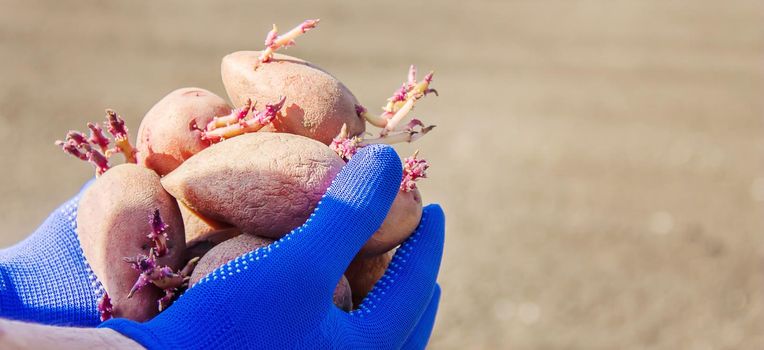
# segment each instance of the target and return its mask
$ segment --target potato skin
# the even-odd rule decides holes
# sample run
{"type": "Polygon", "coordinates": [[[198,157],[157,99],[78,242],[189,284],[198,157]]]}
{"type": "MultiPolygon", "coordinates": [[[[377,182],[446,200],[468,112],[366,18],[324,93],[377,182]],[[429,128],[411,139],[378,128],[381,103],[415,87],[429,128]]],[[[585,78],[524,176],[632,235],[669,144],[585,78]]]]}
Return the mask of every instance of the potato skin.
{"type": "Polygon", "coordinates": [[[204,217],[193,211],[182,203],[178,203],[184,224],[186,245],[189,248],[204,242],[208,242],[214,245],[226,240],[234,237],[242,233],[234,227],[204,217]]]}
{"type": "Polygon", "coordinates": [[[260,64],[256,67],[260,51],[238,51],[224,57],[221,66],[222,79],[228,95],[234,106],[239,107],[250,98],[261,106],[267,103],[276,103],[283,95],[287,98],[280,117],[261,130],[290,133],[308,137],[328,145],[339,132],[344,122],[348,125],[348,130],[351,135],[359,135],[365,131],[365,120],[356,113],[357,98],[339,80],[320,68],[306,61],[286,55],[276,54],[271,62],[260,64]]]}
{"type": "MultiPolygon", "coordinates": [[[[206,253],[199,261],[190,278],[189,285],[192,286],[214,270],[232,260],[246,253],[273,243],[273,240],[249,234],[242,234],[219,244],[206,253]]],[[[352,310],[352,299],[351,290],[347,279],[343,275],[333,292],[333,302],[340,308],[346,311],[352,310]]]]}
{"type": "Polygon", "coordinates": [[[157,300],[162,296],[160,290],[152,285],[146,286],[128,300],[127,295],[140,274],[122,259],[125,257],[134,257],[139,254],[148,255],[152,243],[146,236],[151,230],[149,218],[157,208],[168,226],[167,232],[169,253],[158,259],[158,264],[167,265],[176,270],[182,266],[185,248],[184,229],[177,202],[160,186],[159,177],[155,172],[134,164],[122,164],[112,168],[97,179],[84,193],[79,203],[77,218],[77,230],[83,252],[92,270],[111,297],[115,317],[122,317],[138,321],[146,321],[158,313],[157,300]]]}
{"type": "Polygon", "coordinates": [[[214,247],[199,260],[190,278],[189,286],[192,286],[214,270],[232,260],[246,253],[262,247],[267,246],[274,242],[273,240],[249,234],[243,234],[220,243],[214,247]]]}
{"type": "Polygon", "coordinates": [[[372,235],[359,252],[359,256],[366,257],[376,256],[389,251],[399,245],[409,237],[414,231],[420,222],[422,214],[422,198],[417,188],[409,192],[399,191],[385,219],[378,230],[372,235]]]}
{"type": "Polygon", "coordinates": [[[345,164],[336,153],[321,143],[301,136],[278,133],[251,133],[232,138],[211,146],[188,160],[161,180],[165,189],[181,202],[204,217],[235,226],[243,232],[274,239],[279,238],[305,222],[337,174],[345,164]]]}
{"type": "Polygon", "coordinates": [[[352,292],[353,305],[357,308],[372,289],[374,285],[384,274],[393,256],[393,252],[387,252],[383,254],[371,257],[356,257],[351,263],[345,273],[350,285],[352,292]]]}
{"type": "Polygon", "coordinates": [[[137,136],[138,163],[157,172],[161,177],[173,170],[188,158],[209,146],[208,142],[201,139],[201,132],[193,126],[204,129],[209,121],[214,117],[230,114],[231,109],[226,101],[208,90],[194,87],[176,89],[164,97],[151,108],[144,117],[140,125],[137,136]]]}
{"type": "Polygon", "coordinates": [[[333,295],[333,301],[335,305],[344,311],[348,311],[348,312],[353,310],[353,304],[352,291],[350,287],[349,282],[346,277],[343,275],[335,288],[333,295]]]}

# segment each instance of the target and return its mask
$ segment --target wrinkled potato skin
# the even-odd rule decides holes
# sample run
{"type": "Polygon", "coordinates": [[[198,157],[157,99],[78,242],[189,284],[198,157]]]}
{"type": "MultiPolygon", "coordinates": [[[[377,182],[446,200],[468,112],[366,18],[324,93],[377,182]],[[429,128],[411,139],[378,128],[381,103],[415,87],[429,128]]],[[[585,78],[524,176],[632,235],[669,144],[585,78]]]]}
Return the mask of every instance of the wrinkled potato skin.
{"type": "Polygon", "coordinates": [[[365,244],[359,252],[359,256],[366,257],[376,256],[389,251],[399,245],[409,237],[417,227],[421,219],[422,213],[422,198],[417,188],[409,192],[399,191],[385,219],[380,227],[365,244]]]}
{"type": "Polygon", "coordinates": [[[140,125],[137,136],[138,163],[156,171],[161,177],[177,168],[183,161],[209,146],[208,142],[201,139],[201,132],[195,129],[194,125],[202,130],[216,116],[222,116],[230,113],[231,109],[225,100],[211,92],[200,88],[190,87],[178,89],[168,94],[153,106],[144,117],[140,125]]]}
{"type": "Polygon", "coordinates": [[[169,225],[167,232],[169,253],[158,259],[158,264],[167,265],[176,270],[182,266],[185,248],[183,224],[177,203],[160,185],[159,177],[155,172],[134,164],[122,164],[112,168],[97,179],[85,192],[79,202],[77,218],[77,230],[83,252],[91,268],[110,296],[114,307],[114,317],[122,317],[141,322],[149,319],[158,313],[157,301],[162,295],[161,291],[152,285],[145,287],[127,300],[127,296],[138,276],[138,272],[132,269],[130,265],[123,261],[123,257],[134,257],[139,254],[148,255],[152,243],[146,236],[151,230],[149,218],[158,208],[165,223],[169,225]]]}
{"type": "Polygon", "coordinates": [[[384,274],[393,256],[393,252],[388,252],[383,254],[367,258],[357,257],[352,261],[345,273],[350,285],[352,292],[353,305],[357,308],[372,289],[374,285],[384,274]]]}
{"type": "Polygon", "coordinates": [[[181,202],[204,217],[235,226],[243,232],[274,239],[279,238],[305,222],[314,209],[333,179],[345,164],[336,153],[321,143],[301,136],[278,133],[251,133],[232,138],[216,144],[198,153],[162,179],[162,184],[166,190],[181,202]]]}
{"type": "MultiPolygon", "coordinates": [[[[232,260],[244,254],[273,243],[273,240],[248,234],[243,234],[218,244],[200,259],[193,272],[190,279],[189,285],[192,286],[214,270],[232,260]]],[[[340,308],[346,311],[352,310],[352,299],[351,290],[347,279],[343,276],[335,288],[333,295],[333,302],[340,308]]]]}
{"type": "Polygon", "coordinates": [[[300,59],[276,53],[271,62],[257,65],[260,51],[240,51],[229,54],[223,58],[221,66],[222,79],[228,95],[234,106],[239,107],[249,98],[257,102],[260,110],[264,104],[277,102],[283,96],[287,97],[280,116],[261,130],[290,133],[308,137],[328,145],[339,132],[344,122],[348,125],[348,130],[351,135],[359,135],[365,131],[365,120],[357,114],[355,107],[359,103],[353,94],[339,80],[320,68],[300,59]]]}

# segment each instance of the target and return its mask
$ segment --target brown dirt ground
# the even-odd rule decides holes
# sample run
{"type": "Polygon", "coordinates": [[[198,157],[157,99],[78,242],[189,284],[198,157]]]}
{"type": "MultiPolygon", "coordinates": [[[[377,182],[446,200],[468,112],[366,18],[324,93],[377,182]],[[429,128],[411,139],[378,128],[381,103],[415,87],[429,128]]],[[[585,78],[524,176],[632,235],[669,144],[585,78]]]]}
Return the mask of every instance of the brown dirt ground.
{"type": "Polygon", "coordinates": [[[87,166],[64,156],[51,143],[71,128],[81,128],[86,121],[101,118],[103,107],[117,108],[135,131],[142,115],[166,93],[178,87],[197,85],[225,95],[219,77],[219,58],[238,49],[258,49],[272,21],[285,28],[308,17],[320,17],[323,24],[287,53],[310,59],[341,78],[368,106],[378,106],[400,83],[410,62],[437,71],[435,84],[442,97],[424,99],[416,114],[438,124],[436,131],[417,146],[432,163],[431,178],[421,185],[426,201],[442,203],[448,215],[447,245],[440,280],[444,292],[431,347],[438,349],[764,349],[764,220],[764,124],[764,2],[660,1],[409,2],[397,6],[389,2],[315,2],[177,1],[80,2],[0,0],[0,158],[5,165],[0,180],[1,245],[13,244],[33,230],[53,208],[72,195],[91,174],[87,166]]]}

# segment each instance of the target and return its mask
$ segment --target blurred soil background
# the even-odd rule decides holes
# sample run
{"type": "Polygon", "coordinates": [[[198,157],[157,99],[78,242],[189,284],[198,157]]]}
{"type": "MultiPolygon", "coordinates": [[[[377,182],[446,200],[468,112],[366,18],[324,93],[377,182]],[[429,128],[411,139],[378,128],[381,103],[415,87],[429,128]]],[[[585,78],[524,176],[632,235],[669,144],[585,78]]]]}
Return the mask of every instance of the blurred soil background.
{"type": "Polygon", "coordinates": [[[178,87],[199,86],[225,96],[219,73],[220,58],[236,50],[259,49],[272,22],[284,30],[307,18],[321,18],[320,28],[299,39],[286,53],[313,61],[341,79],[367,107],[377,108],[402,83],[409,63],[417,64],[421,71],[436,69],[434,85],[442,94],[424,99],[415,110],[416,115],[439,126],[416,146],[397,147],[403,157],[418,147],[432,163],[430,178],[420,184],[426,201],[442,203],[448,218],[447,245],[440,277],[443,295],[431,349],[763,349],[764,341],[764,1],[433,1],[429,2],[165,1],[0,1],[0,199],[0,246],[10,245],[28,235],[53,210],[93,175],[89,166],[65,155],[52,144],[70,129],[82,129],[89,120],[101,120],[106,106],[120,111],[135,132],[144,113],[165,94],[178,87]]]}

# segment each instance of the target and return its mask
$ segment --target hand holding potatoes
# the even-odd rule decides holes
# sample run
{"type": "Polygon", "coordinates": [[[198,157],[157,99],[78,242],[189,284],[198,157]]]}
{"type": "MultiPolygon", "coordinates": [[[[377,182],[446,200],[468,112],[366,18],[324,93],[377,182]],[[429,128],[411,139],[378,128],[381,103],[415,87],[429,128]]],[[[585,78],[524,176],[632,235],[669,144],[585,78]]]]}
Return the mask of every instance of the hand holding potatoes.
{"type": "Polygon", "coordinates": [[[100,325],[118,331],[150,349],[272,348],[277,349],[307,348],[312,349],[380,349],[421,348],[421,343],[429,335],[438,301],[438,291],[435,284],[443,250],[444,218],[439,207],[432,205],[424,208],[421,223],[410,239],[403,243],[393,258],[386,274],[358,308],[348,313],[333,305],[338,299],[338,284],[349,263],[360,248],[382,222],[399,189],[402,168],[397,155],[388,145],[362,148],[335,178],[310,218],[296,230],[266,246],[237,255],[242,251],[268,243],[245,234],[222,243],[201,260],[198,268],[203,268],[209,258],[211,265],[224,264],[201,278],[169,308],[148,322],[136,322],[122,318],[112,319],[100,325]],[[223,259],[211,261],[220,255],[223,259]]]}
{"type": "MultiPolygon", "coordinates": [[[[143,322],[164,309],[191,285],[222,265],[247,252],[269,246],[308,221],[339,174],[360,150],[371,145],[415,141],[435,128],[411,116],[414,105],[433,90],[431,72],[418,81],[416,69],[411,65],[406,81],[387,100],[378,116],[368,111],[341,81],[309,61],[276,53],[319,23],[313,19],[279,36],[275,27],[267,36],[264,51],[237,51],[222,58],[221,77],[231,103],[202,88],[180,88],[163,97],[146,113],[138,129],[136,145],[130,143],[127,126],[115,111],[107,111],[106,131],[98,124],[88,124],[90,135],[71,130],[58,145],[68,154],[94,165],[97,178],[80,203],[78,220],[80,240],[86,259],[105,290],[99,306],[104,320],[116,315],[143,322]],[[127,164],[113,166],[113,156],[122,153],[127,164]],[[368,138],[367,123],[380,129],[377,136],[368,138]]],[[[405,159],[398,189],[389,211],[370,237],[366,237],[345,276],[335,281],[334,303],[346,311],[358,306],[387,268],[394,249],[413,233],[423,217],[422,198],[415,182],[425,177],[429,164],[416,154],[405,159]]],[[[333,232],[321,232],[329,239],[333,232]]]]}

